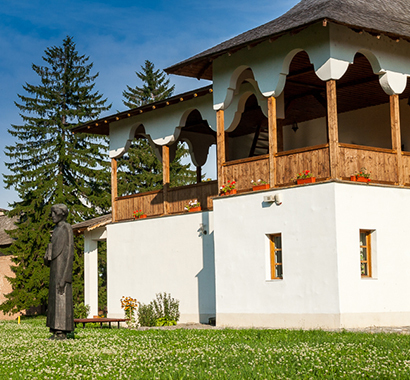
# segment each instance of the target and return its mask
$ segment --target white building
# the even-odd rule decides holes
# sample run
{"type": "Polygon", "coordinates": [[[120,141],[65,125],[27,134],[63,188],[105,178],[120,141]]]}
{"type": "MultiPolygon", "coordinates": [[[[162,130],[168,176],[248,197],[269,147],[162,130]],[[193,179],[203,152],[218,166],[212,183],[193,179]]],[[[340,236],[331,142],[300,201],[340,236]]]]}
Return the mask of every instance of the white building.
{"type": "Polygon", "coordinates": [[[389,2],[378,0],[303,0],[284,15],[167,69],[167,73],[213,80],[214,85],[85,124],[76,130],[109,135],[112,166],[112,223],[101,227],[90,222],[86,234],[86,301],[95,313],[97,305],[96,239],[107,239],[108,297],[109,317],[123,316],[119,298],[130,295],[147,304],[159,292],[167,292],[180,301],[181,322],[206,322],[215,315],[217,325],[307,328],[324,328],[407,325],[410,320],[410,252],[406,236],[410,228],[410,86],[406,83],[410,72],[410,2],[403,0],[389,2]],[[162,159],[164,170],[164,188],[158,191],[123,197],[117,197],[116,160],[126,152],[132,139],[146,137],[162,159]],[[169,188],[169,164],[178,141],[187,141],[199,175],[212,144],[217,144],[218,180],[177,188],[169,188]],[[303,170],[311,170],[317,183],[297,185],[293,179],[303,170]],[[231,180],[237,181],[237,195],[218,196],[218,189],[231,180]],[[371,183],[352,182],[350,178],[364,168],[371,173],[371,183]],[[195,198],[201,200],[202,212],[184,213],[184,205],[195,198]],[[260,178],[270,183],[270,190],[252,191],[251,181],[260,178]],[[143,209],[149,218],[134,221],[133,210],[143,209]]]}

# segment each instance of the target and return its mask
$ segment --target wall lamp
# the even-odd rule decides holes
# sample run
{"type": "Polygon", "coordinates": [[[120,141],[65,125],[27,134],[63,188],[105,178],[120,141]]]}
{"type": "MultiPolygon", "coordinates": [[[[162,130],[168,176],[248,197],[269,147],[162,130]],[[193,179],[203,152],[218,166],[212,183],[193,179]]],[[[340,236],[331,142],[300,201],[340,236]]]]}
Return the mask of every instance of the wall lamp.
{"type": "Polygon", "coordinates": [[[273,203],[273,202],[278,206],[282,204],[282,198],[281,194],[275,194],[277,195],[272,195],[264,196],[263,201],[266,203],[273,203]]]}

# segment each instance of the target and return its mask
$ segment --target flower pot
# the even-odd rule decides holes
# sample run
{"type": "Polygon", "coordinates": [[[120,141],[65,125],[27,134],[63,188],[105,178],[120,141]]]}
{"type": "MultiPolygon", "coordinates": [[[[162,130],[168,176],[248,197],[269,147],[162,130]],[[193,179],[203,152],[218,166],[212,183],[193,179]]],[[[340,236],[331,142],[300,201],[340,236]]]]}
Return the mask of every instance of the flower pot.
{"type": "Polygon", "coordinates": [[[198,207],[193,207],[188,210],[190,212],[194,212],[201,211],[201,206],[196,206],[198,207]]]}
{"type": "Polygon", "coordinates": [[[268,184],[263,184],[259,185],[253,186],[253,191],[263,190],[271,188],[270,187],[270,185],[268,184]]]}
{"type": "Polygon", "coordinates": [[[360,176],[357,176],[353,175],[355,176],[350,176],[350,179],[351,181],[360,182],[368,183],[372,181],[370,180],[372,179],[360,176]]]}
{"type": "Polygon", "coordinates": [[[134,218],[136,219],[143,219],[148,217],[146,216],[148,215],[144,214],[142,215],[141,215],[137,217],[134,218]]]}
{"type": "Polygon", "coordinates": [[[316,183],[314,182],[316,182],[316,178],[314,177],[311,177],[307,178],[303,178],[297,179],[297,184],[316,183]]]}
{"type": "Polygon", "coordinates": [[[237,193],[237,190],[235,189],[230,190],[228,193],[227,191],[227,195],[233,195],[237,193]]]}

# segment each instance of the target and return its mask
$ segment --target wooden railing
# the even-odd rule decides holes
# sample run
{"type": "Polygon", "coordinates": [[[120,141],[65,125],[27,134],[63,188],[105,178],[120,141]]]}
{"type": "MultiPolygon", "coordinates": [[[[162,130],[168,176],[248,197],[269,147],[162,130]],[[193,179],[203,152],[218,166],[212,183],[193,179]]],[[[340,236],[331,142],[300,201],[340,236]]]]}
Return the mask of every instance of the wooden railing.
{"type": "MultiPolygon", "coordinates": [[[[391,184],[398,184],[398,166],[397,151],[373,147],[339,143],[338,148],[339,155],[338,164],[338,179],[348,179],[364,167],[371,175],[372,182],[391,184]]],[[[318,180],[325,180],[330,178],[329,154],[329,144],[324,144],[305,148],[282,152],[275,154],[276,174],[276,182],[270,187],[293,185],[296,174],[305,170],[310,170],[318,180]]],[[[236,180],[238,192],[251,190],[251,180],[269,180],[269,155],[255,157],[227,162],[222,165],[223,182],[225,183],[229,180],[236,180]]],[[[169,214],[183,213],[185,205],[191,200],[196,199],[200,201],[203,210],[209,210],[213,208],[212,198],[218,195],[219,190],[216,180],[197,184],[168,189],[169,214]]],[[[128,220],[132,219],[134,210],[141,210],[149,216],[163,215],[165,210],[164,203],[163,190],[160,190],[116,198],[117,221],[128,220]]],[[[410,187],[410,153],[405,151],[402,155],[402,161],[405,185],[410,187]]]]}
{"type": "Polygon", "coordinates": [[[133,212],[136,210],[141,210],[149,216],[153,216],[162,214],[164,209],[163,202],[163,193],[162,189],[157,191],[153,191],[126,196],[121,197],[117,197],[115,202],[116,204],[117,216],[116,221],[128,220],[133,218],[133,212]]]}
{"type": "MultiPolygon", "coordinates": [[[[397,152],[390,149],[387,149],[372,147],[340,143],[339,146],[339,177],[343,179],[348,179],[352,175],[360,171],[361,168],[366,168],[366,172],[371,172],[371,178],[373,182],[393,184],[398,182],[397,152]]],[[[405,169],[406,177],[408,181],[408,169],[405,169]]]]}
{"type": "Polygon", "coordinates": [[[305,170],[310,170],[317,179],[324,179],[329,178],[330,174],[329,163],[329,153],[328,144],[324,144],[315,146],[276,153],[276,185],[280,186],[294,184],[293,180],[297,174],[305,170]]]}
{"type": "MultiPolygon", "coordinates": [[[[191,200],[198,199],[201,204],[202,210],[207,210],[212,209],[212,197],[219,195],[217,181],[210,181],[197,184],[173,188],[169,188],[168,193],[169,211],[171,214],[184,212],[185,205],[191,200]]],[[[156,216],[164,214],[163,190],[158,190],[126,196],[116,198],[115,205],[117,212],[117,216],[116,221],[132,220],[134,210],[141,210],[149,216],[156,216]]]]}
{"type": "Polygon", "coordinates": [[[410,186],[410,152],[403,152],[402,155],[402,159],[404,178],[404,185],[406,186],[410,186]]]}
{"type": "Polygon", "coordinates": [[[264,155],[255,157],[232,161],[227,162],[223,164],[223,183],[226,184],[228,180],[230,181],[235,180],[237,184],[236,188],[239,191],[244,191],[252,189],[251,181],[261,179],[268,182],[269,180],[269,155],[264,155]]]}
{"type": "Polygon", "coordinates": [[[170,213],[177,213],[184,212],[184,208],[187,203],[191,200],[197,199],[200,202],[202,210],[208,210],[213,208],[212,197],[218,196],[218,186],[217,181],[208,181],[197,184],[180,187],[172,188],[169,189],[169,195],[170,213]]]}

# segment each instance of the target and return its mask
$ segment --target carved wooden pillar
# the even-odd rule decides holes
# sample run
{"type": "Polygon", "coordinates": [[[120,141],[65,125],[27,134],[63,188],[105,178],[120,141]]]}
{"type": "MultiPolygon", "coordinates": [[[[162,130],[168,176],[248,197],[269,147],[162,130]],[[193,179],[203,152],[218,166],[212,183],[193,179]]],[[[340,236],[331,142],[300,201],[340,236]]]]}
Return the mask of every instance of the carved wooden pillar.
{"type": "Polygon", "coordinates": [[[225,180],[224,176],[223,165],[226,160],[226,142],[224,124],[224,111],[220,109],[217,113],[217,170],[218,186],[218,190],[224,184],[225,180]]]}
{"type": "Polygon", "coordinates": [[[268,98],[268,118],[269,152],[269,179],[270,187],[276,187],[276,154],[278,151],[278,145],[277,122],[276,98],[272,96],[268,98]]]}
{"type": "Polygon", "coordinates": [[[168,214],[169,212],[169,205],[168,194],[170,179],[170,168],[169,147],[165,145],[163,146],[162,147],[162,155],[163,177],[163,198],[164,214],[168,214]]]}
{"type": "Polygon", "coordinates": [[[397,173],[398,183],[400,186],[404,186],[404,178],[403,165],[401,143],[400,116],[399,95],[390,95],[390,110],[391,130],[392,148],[397,154],[397,173]]]}
{"type": "Polygon", "coordinates": [[[117,204],[116,199],[118,195],[117,184],[117,161],[114,157],[111,160],[111,190],[112,220],[113,224],[117,219],[117,204]]]}
{"type": "Polygon", "coordinates": [[[336,90],[336,80],[330,80],[326,82],[327,102],[327,117],[328,131],[329,149],[330,171],[330,178],[335,179],[339,177],[339,151],[338,128],[337,99],[336,90]]]}

